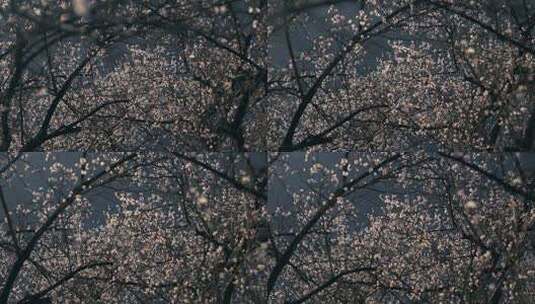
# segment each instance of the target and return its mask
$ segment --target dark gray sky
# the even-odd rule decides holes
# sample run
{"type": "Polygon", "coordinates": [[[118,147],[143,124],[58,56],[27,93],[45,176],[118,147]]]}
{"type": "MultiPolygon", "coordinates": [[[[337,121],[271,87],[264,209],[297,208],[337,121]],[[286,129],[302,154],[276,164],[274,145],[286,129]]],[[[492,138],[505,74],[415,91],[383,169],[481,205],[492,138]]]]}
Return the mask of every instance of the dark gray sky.
{"type": "MultiPolygon", "coordinates": [[[[79,160],[82,154],[78,152],[66,152],[46,153],[34,152],[25,154],[24,158],[18,161],[14,165],[16,175],[12,175],[10,179],[10,183],[6,184],[5,180],[0,181],[3,188],[8,206],[13,211],[17,205],[28,206],[34,205],[32,192],[37,191],[50,189],[50,185],[48,181],[49,177],[55,175],[49,170],[54,163],[59,163],[68,168],[72,168],[76,174],[80,174],[80,170],[74,166],[79,160]],[[50,158],[47,161],[47,153],[50,158]]],[[[92,215],[89,225],[95,225],[101,223],[103,212],[108,209],[113,207],[116,202],[114,190],[104,187],[100,187],[88,193],[86,196],[91,202],[90,206],[92,215]]],[[[56,201],[66,196],[60,189],[54,193],[56,201]]],[[[69,183],[65,183],[65,190],[69,190],[69,183]]],[[[88,155],[89,160],[95,155],[88,155]]],[[[3,218],[4,213],[0,210],[0,214],[3,218]]]]}
{"type": "MultiPolygon", "coordinates": [[[[291,27],[290,34],[293,48],[295,53],[305,50],[309,50],[312,45],[311,41],[306,37],[305,33],[309,33],[312,39],[321,35],[329,38],[333,34],[328,30],[332,27],[326,21],[328,14],[328,5],[307,10],[307,13],[310,17],[306,23],[299,22],[297,26],[291,27]]],[[[376,66],[378,59],[383,56],[390,50],[386,42],[385,38],[377,37],[365,43],[365,51],[363,54],[362,66],[363,70],[368,71],[376,66]]],[[[269,54],[272,60],[271,64],[275,67],[285,66],[289,61],[289,54],[283,29],[278,30],[270,37],[269,54]]],[[[343,2],[336,5],[342,14],[348,17],[354,16],[356,10],[356,4],[348,2],[343,2]]],[[[348,38],[355,33],[347,32],[346,34],[348,38]]],[[[399,35],[392,35],[396,37],[399,35]]]]}

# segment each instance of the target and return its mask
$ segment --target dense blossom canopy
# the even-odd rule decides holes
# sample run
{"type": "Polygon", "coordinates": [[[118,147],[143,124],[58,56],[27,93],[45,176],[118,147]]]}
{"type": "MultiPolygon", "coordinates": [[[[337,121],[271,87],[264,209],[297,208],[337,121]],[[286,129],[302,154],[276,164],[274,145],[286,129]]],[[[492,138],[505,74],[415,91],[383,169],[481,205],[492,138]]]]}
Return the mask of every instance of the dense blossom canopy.
{"type": "Polygon", "coordinates": [[[233,0],[0,0],[0,302],[7,303],[533,303],[535,286],[535,0],[303,0],[299,1],[233,0]]]}

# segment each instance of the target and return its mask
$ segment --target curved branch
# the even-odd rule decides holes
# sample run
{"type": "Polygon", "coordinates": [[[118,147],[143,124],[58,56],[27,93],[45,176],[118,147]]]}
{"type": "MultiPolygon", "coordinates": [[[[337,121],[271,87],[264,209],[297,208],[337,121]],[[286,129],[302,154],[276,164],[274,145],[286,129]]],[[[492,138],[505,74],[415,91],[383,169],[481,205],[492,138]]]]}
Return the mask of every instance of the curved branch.
{"type": "Polygon", "coordinates": [[[360,267],[362,268],[357,268],[349,270],[343,271],[336,275],[305,295],[298,300],[290,301],[286,302],[286,304],[299,304],[304,302],[308,300],[317,294],[326,289],[335,283],[341,278],[347,275],[356,273],[361,272],[369,272],[377,269],[374,267],[360,267]]]}
{"type": "Polygon", "coordinates": [[[350,192],[358,183],[377,172],[381,168],[388,164],[393,162],[401,157],[403,155],[398,153],[385,159],[370,170],[362,174],[341,186],[333,192],[329,199],[322,205],[294,238],[282,254],[268,277],[267,288],[267,295],[269,296],[275,285],[275,284],[283,270],[288,264],[295,251],[296,251],[299,245],[309,232],[315,225],[331,208],[335,206],[338,198],[343,196],[350,192]]]}
{"type": "Polygon", "coordinates": [[[55,289],[68,281],[74,277],[79,273],[88,269],[96,267],[103,266],[112,265],[112,262],[94,262],[79,267],[74,270],[70,272],[50,286],[32,295],[25,297],[17,303],[23,304],[30,303],[41,298],[51,291],[55,289]]]}

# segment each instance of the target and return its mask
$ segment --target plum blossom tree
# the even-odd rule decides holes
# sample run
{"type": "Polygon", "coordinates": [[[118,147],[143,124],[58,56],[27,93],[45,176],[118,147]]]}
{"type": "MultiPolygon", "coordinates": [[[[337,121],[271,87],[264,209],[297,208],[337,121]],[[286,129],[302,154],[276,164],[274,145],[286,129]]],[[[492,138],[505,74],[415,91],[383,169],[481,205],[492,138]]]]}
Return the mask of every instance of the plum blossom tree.
{"type": "MultiPolygon", "coordinates": [[[[87,214],[88,201],[83,196],[96,187],[100,187],[110,183],[128,171],[124,167],[127,162],[135,158],[135,153],[110,157],[106,162],[97,158],[89,163],[84,155],[72,168],[50,159],[50,167],[43,170],[50,170],[50,174],[46,181],[46,188],[41,186],[37,189],[31,189],[31,203],[11,203],[3,189],[0,189],[3,216],[6,220],[2,232],[3,243],[2,250],[3,263],[2,268],[3,287],[0,296],[0,301],[6,304],[11,297],[19,297],[21,302],[38,299],[69,280],[83,270],[106,265],[106,262],[94,261],[85,263],[80,259],[72,259],[84,252],[78,251],[73,255],[68,245],[71,241],[81,243],[80,236],[83,232],[82,221],[87,214]],[[32,289],[36,290],[36,294],[26,294],[32,289]],[[47,280],[40,283],[40,275],[47,280]],[[29,264],[36,268],[28,269],[29,264]]],[[[20,168],[18,163],[5,172],[2,187],[11,185],[19,175],[23,179],[23,174],[16,174],[18,170],[36,170],[20,159],[20,168]]]]}
{"type": "Polygon", "coordinates": [[[266,227],[264,204],[265,199],[265,166],[260,155],[245,156],[232,154],[222,157],[211,155],[175,156],[159,153],[141,155],[121,153],[75,155],[60,153],[46,154],[47,161],[40,164],[27,152],[5,175],[9,177],[1,187],[11,191],[19,179],[29,176],[20,172],[44,169],[35,163],[46,166],[47,186],[23,185],[30,193],[31,203],[17,203],[1,193],[4,216],[7,220],[2,229],[2,276],[4,283],[2,289],[2,302],[28,303],[44,297],[67,303],[85,302],[89,300],[119,303],[126,301],[168,301],[190,303],[200,299],[229,302],[231,298],[261,298],[262,294],[258,289],[264,263],[266,235],[261,236],[261,229],[266,227]],[[55,159],[63,157],[69,159],[75,156],[79,159],[69,166],[55,159]]]}
{"type": "Polygon", "coordinates": [[[533,192],[529,188],[533,181],[533,176],[525,170],[532,166],[532,155],[480,155],[467,154],[459,156],[446,155],[426,170],[421,170],[427,180],[422,187],[422,193],[415,198],[395,196],[385,197],[385,214],[371,219],[367,241],[382,267],[379,275],[381,295],[389,298],[408,299],[427,302],[482,303],[527,303],[532,296],[533,254],[533,192]]]}
{"type": "Polygon", "coordinates": [[[100,1],[96,0],[26,1],[0,0],[0,266],[0,304],[15,303],[518,303],[531,303],[535,289],[535,192],[535,109],[533,101],[535,89],[535,4],[531,1],[477,0],[350,0],[269,1],[261,0],[100,1]]]}
{"type": "Polygon", "coordinates": [[[314,148],[322,150],[351,149],[387,150],[408,148],[415,144],[432,145],[464,150],[517,151],[531,151],[533,142],[532,96],[533,88],[533,28],[534,4],[529,1],[416,1],[357,1],[346,6],[331,5],[318,11],[319,2],[286,7],[270,28],[281,43],[279,48],[286,49],[284,59],[275,61],[270,83],[273,93],[268,95],[275,107],[270,119],[278,122],[269,134],[271,150],[292,151],[314,148]],[[306,31],[307,25],[322,30],[306,31]],[[315,7],[311,13],[306,7],[315,7]],[[378,44],[384,50],[376,50],[378,44]]]}
{"type": "Polygon", "coordinates": [[[409,152],[399,153],[273,153],[267,161],[264,154],[159,153],[117,153],[77,154],[72,164],[55,160],[63,153],[46,154],[49,162],[36,166],[28,152],[5,172],[6,180],[1,184],[3,213],[2,255],[3,301],[26,303],[41,299],[77,303],[90,300],[117,303],[126,301],[141,302],[253,302],[294,303],[317,302],[342,303],[358,300],[373,303],[439,302],[470,303],[528,303],[533,291],[533,198],[534,168],[532,154],[490,154],[409,152]],[[47,171],[46,187],[25,183],[31,203],[18,203],[10,193],[20,179],[29,179],[27,172],[42,171],[47,171]],[[109,208],[96,208],[102,202],[102,196],[109,208]]]}
{"type": "Polygon", "coordinates": [[[254,146],[262,146],[262,138],[252,134],[262,131],[256,123],[262,115],[262,100],[266,74],[264,55],[266,37],[261,11],[266,3],[262,1],[233,1],[227,4],[219,1],[156,1],[152,2],[126,1],[35,1],[24,3],[9,1],[2,2],[2,81],[2,138],[0,151],[76,150],[81,149],[120,151],[139,149],[158,149],[162,145],[175,145],[177,149],[193,151],[219,150],[250,150],[254,146]]]}
{"type": "MultiPolygon", "coordinates": [[[[293,193],[291,205],[277,208],[273,222],[274,234],[280,251],[285,253],[275,262],[268,279],[268,291],[275,302],[297,303],[314,302],[344,303],[349,302],[386,303],[529,303],[533,292],[533,192],[530,188],[533,182],[533,157],[529,154],[436,154],[422,153],[388,156],[352,153],[327,157],[314,153],[311,160],[300,170],[306,187],[298,185],[293,193]],[[370,211],[370,202],[379,205],[370,211]],[[366,195],[367,191],[378,193],[374,196],[366,195]]],[[[292,165],[281,164],[279,173],[288,174],[292,173],[292,165]]]]}

